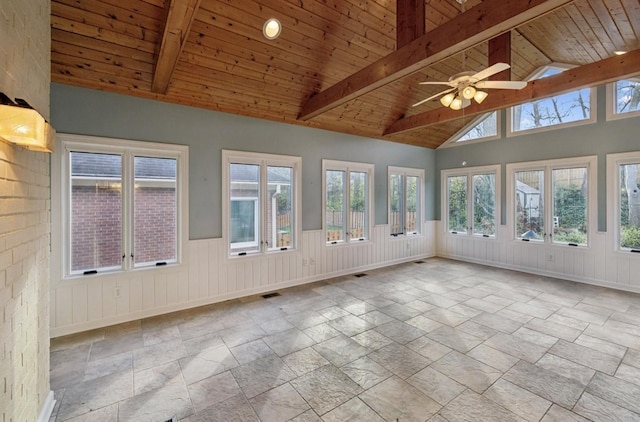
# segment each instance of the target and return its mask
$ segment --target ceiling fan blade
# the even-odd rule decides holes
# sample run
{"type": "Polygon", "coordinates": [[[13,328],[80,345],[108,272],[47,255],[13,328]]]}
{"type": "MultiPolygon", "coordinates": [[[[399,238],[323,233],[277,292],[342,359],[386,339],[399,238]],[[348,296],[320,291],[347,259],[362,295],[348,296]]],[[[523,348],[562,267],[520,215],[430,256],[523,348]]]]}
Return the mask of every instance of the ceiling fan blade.
{"type": "Polygon", "coordinates": [[[475,87],[479,89],[485,88],[488,89],[510,89],[519,90],[523,88],[527,85],[527,81],[481,81],[474,84],[475,87]]]}
{"type": "Polygon", "coordinates": [[[510,64],[499,62],[471,76],[470,79],[478,81],[485,79],[493,75],[503,71],[510,68],[510,64]]]}
{"type": "Polygon", "coordinates": [[[411,106],[414,107],[415,107],[429,101],[438,97],[442,95],[446,94],[455,90],[457,88],[451,88],[431,96],[416,103],[411,106]]]}
{"type": "Polygon", "coordinates": [[[421,82],[418,84],[423,85],[443,85],[454,86],[451,82],[439,81],[429,81],[425,82],[421,82]]]}

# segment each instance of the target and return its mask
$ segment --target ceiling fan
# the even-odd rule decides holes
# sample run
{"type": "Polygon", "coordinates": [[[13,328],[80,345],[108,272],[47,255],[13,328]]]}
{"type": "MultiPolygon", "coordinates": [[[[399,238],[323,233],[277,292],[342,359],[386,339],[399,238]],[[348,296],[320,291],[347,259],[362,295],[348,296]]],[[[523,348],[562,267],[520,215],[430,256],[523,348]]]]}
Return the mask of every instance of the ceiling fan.
{"type": "Polygon", "coordinates": [[[441,96],[440,101],[444,107],[449,107],[454,110],[459,110],[468,106],[471,104],[471,99],[474,99],[477,103],[481,103],[489,94],[482,89],[511,89],[518,90],[523,88],[527,85],[527,81],[485,81],[486,78],[510,68],[510,65],[505,63],[497,63],[479,72],[469,71],[462,72],[451,76],[447,82],[441,81],[434,81],[420,82],[421,85],[448,85],[450,88],[436,94],[413,104],[414,107],[441,96]]]}

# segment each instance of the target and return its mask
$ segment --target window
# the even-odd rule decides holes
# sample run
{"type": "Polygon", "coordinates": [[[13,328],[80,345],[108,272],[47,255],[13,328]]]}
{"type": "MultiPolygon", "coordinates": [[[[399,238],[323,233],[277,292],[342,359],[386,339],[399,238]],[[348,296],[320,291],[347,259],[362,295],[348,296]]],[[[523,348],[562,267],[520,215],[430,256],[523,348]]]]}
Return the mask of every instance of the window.
{"type": "MultiPolygon", "coordinates": [[[[566,126],[595,122],[595,89],[586,88],[522,104],[511,108],[507,114],[509,119],[508,126],[510,135],[519,133],[546,130],[566,126]]],[[[566,70],[570,66],[562,65],[543,66],[526,80],[534,80],[554,75],[566,70]]]]}
{"type": "Polygon", "coordinates": [[[422,181],[424,178],[424,170],[394,167],[388,167],[389,180],[388,184],[389,194],[389,203],[388,220],[391,235],[395,237],[402,235],[416,235],[420,234],[422,204],[422,181]]]}
{"type": "Polygon", "coordinates": [[[55,167],[66,181],[60,186],[62,201],[63,228],[61,238],[64,245],[64,274],[68,276],[92,274],[179,263],[180,251],[186,229],[185,203],[187,196],[186,171],[188,148],[183,146],[62,135],[61,168],[55,167]]]}
{"type": "Polygon", "coordinates": [[[461,130],[455,134],[441,146],[443,148],[462,145],[466,145],[472,143],[486,141],[500,138],[500,113],[498,110],[493,112],[484,114],[473,120],[461,130]]]}
{"type": "Polygon", "coordinates": [[[618,81],[612,84],[607,85],[607,119],[613,119],[640,115],[640,79],[631,79],[627,80],[618,81]]]}
{"type": "Polygon", "coordinates": [[[489,166],[472,168],[446,170],[442,171],[443,192],[447,199],[443,201],[443,215],[446,219],[446,230],[451,234],[464,234],[485,237],[495,237],[498,223],[498,192],[496,187],[499,186],[499,166],[489,166]]]}
{"type": "Polygon", "coordinates": [[[530,163],[512,164],[507,166],[509,181],[507,188],[511,195],[510,205],[514,237],[519,240],[578,246],[588,246],[589,233],[593,231],[592,224],[595,224],[595,193],[596,157],[585,157],[581,158],[530,163]]]}
{"type": "Polygon", "coordinates": [[[298,215],[300,192],[301,157],[294,157],[223,150],[222,156],[224,177],[224,203],[229,205],[223,207],[224,237],[228,246],[228,256],[242,256],[295,249],[299,232],[298,215]]]}
{"type": "Polygon", "coordinates": [[[612,154],[607,156],[608,181],[609,193],[608,203],[610,204],[609,213],[613,218],[609,219],[609,231],[614,233],[616,250],[624,252],[640,252],[640,152],[612,154]]]}
{"type": "Polygon", "coordinates": [[[327,244],[342,244],[357,241],[363,241],[369,239],[369,234],[371,218],[371,206],[373,182],[373,164],[351,163],[327,160],[323,160],[324,188],[323,200],[324,204],[324,227],[327,244]]]}

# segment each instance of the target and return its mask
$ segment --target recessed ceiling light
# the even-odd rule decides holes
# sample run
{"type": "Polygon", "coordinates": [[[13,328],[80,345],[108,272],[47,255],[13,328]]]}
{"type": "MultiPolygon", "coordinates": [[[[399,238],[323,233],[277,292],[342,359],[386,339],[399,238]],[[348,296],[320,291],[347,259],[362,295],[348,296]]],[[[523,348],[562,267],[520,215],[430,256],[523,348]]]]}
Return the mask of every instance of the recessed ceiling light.
{"type": "Polygon", "coordinates": [[[274,40],[280,35],[282,28],[281,24],[278,19],[272,18],[266,21],[263,26],[263,36],[269,40],[274,40]]]}
{"type": "Polygon", "coordinates": [[[627,51],[619,50],[614,51],[614,54],[617,55],[622,55],[627,53],[627,51]]]}

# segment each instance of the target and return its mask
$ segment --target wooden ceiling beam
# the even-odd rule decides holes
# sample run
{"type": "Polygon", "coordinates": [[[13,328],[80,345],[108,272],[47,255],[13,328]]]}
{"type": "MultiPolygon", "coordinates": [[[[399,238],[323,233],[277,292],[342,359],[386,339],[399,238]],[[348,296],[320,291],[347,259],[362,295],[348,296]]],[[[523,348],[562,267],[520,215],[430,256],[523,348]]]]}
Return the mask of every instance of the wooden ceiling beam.
{"type": "MultiPolygon", "coordinates": [[[[511,32],[509,31],[489,40],[488,45],[488,65],[491,66],[499,62],[503,63],[512,64],[511,55],[511,32]]],[[[511,81],[511,68],[510,68],[489,77],[490,80],[504,80],[511,81]]]]}
{"type": "Polygon", "coordinates": [[[397,120],[384,132],[383,136],[395,135],[410,131],[480,114],[485,113],[560,94],[587,87],[592,87],[616,81],[640,74],[640,48],[620,56],[615,56],[596,62],[566,70],[558,74],[529,82],[525,88],[517,91],[505,90],[493,90],[481,105],[475,103],[461,111],[457,111],[442,107],[429,111],[397,120]]]}
{"type": "Polygon", "coordinates": [[[299,120],[308,120],[338,106],[435,63],[439,62],[470,47],[486,41],[538,17],[571,3],[576,0],[484,0],[483,2],[393,52],[309,99],[298,116],[299,120]]]}
{"type": "Polygon", "coordinates": [[[158,93],[165,94],[167,90],[181,53],[185,44],[197,11],[202,0],[170,0],[161,44],[156,63],[153,80],[152,91],[158,93]]]}
{"type": "Polygon", "coordinates": [[[397,0],[396,5],[396,49],[400,48],[406,45],[425,34],[426,29],[425,0],[397,0]]]}

